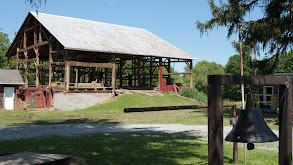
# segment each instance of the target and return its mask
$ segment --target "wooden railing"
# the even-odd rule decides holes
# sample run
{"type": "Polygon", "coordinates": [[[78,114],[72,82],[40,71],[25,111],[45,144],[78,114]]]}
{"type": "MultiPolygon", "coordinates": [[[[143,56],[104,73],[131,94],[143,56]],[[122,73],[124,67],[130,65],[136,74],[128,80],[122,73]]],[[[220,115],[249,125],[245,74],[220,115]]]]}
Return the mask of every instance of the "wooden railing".
{"type": "Polygon", "coordinates": [[[253,95],[255,99],[255,104],[257,109],[261,108],[261,104],[266,104],[270,106],[270,109],[275,110],[278,108],[278,103],[279,105],[278,98],[278,94],[253,94],[253,95]],[[266,100],[264,99],[266,96],[266,100]]]}

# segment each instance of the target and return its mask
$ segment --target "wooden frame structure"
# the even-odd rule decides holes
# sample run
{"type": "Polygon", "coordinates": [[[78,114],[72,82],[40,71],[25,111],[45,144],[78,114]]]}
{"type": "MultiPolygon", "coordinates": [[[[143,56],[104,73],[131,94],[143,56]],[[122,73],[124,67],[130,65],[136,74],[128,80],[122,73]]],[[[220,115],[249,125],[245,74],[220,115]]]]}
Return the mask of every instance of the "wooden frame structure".
{"type": "Polygon", "coordinates": [[[99,92],[114,92],[119,83],[119,87],[128,86],[140,87],[145,86],[147,82],[150,86],[154,86],[154,79],[158,78],[169,77],[173,74],[190,74],[190,86],[193,87],[192,63],[192,59],[166,58],[153,56],[130,54],[124,54],[104,52],[93,52],[91,51],[67,49],[59,42],[58,38],[56,38],[31,14],[29,14],[23,24],[10,48],[7,53],[8,61],[8,67],[12,69],[16,69],[20,70],[25,81],[25,87],[41,87],[45,86],[57,90],[69,92],[82,92],[86,91],[99,92]],[[190,72],[182,73],[171,73],[171,62],[185,62],[190,69],[190,72]],[[155,71],[164,66],[168,73],[164,74],[155,74],[155,71]],[[13,67],[11,62],[14,58],[17,66],[13,67]],[[128,60],[132,66],[125,67],[128,60]],[[132,74],[130,75],[125,75],[126,70],[132,74]],[[35,82],[30,84],[28,82],[35,82]]]}
{"type": "Polygon", "coordinates": [[[219,75],[209,75],[208,78],[208,164],[211,165],[217,164],[219,165],[223,164],[223,85],[241,84],[252,85],[275,85],[280,87],[279,108],[279,165],[292,165],[292,103],[293,81],[291,76],[253,76],[219,75]]]}

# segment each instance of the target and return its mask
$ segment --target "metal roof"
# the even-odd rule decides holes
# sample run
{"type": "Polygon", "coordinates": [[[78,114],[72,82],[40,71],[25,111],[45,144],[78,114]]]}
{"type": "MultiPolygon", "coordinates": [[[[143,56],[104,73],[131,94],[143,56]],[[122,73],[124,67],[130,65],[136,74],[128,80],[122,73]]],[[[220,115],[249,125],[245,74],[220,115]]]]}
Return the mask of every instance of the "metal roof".
{"type": "Polygon", "coordinates": [[[30,12],[59,42],[63,45],[65,49],[72,50],[76,50],[98,52],[125,54],[148,56],[152,56],[169,58],[188,59],[196,59],[155,35],[148,31],[144,29],[111,24],[74,18],[47,14],[42,13],[30,12]]]}
{"type": "Polygon", "coordinates": [[[22,78],[19,72],[19,70],[12,70],[0,69],[0,84],[4,84],[17,85],[23,85],[26,83],[24,83],[22,78]]]}

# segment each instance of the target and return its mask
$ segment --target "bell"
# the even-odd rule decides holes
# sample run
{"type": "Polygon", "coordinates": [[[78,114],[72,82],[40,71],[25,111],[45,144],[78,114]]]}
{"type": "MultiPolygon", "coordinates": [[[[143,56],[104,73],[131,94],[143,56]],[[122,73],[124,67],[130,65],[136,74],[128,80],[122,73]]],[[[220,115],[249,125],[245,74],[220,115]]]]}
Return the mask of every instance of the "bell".
{"type": "Polygon", "coordinates": [[[258,143],[271,142],[278,141],[278,138],[267,125],[262,116],[261,111],[260,109],[255,109],[254,107],[254,103],[253,99],[251,95],[247,95],[246,109],[242,110],[240,110],[240,113],[239,118],[235,126],[230,133],[226,136],[225,140],[227,141],[236,142],[248,143],[247,147],[249,151],[250,150],[254,149],[254,144],[252,143],[258,143]]]}

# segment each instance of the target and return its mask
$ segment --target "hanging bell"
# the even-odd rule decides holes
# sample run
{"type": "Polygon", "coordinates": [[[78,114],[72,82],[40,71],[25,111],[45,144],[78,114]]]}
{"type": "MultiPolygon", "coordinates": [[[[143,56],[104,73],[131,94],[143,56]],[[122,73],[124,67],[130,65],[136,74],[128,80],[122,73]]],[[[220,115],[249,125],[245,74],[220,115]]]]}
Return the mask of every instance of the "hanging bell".
{"type": "Polygon", "coordinates": [[[246,109],[240,110],[240,114],[237,122],[235,126],[230,133],[226,136],[225,140],[227,141],[236,142],[248,143],[247,146],[248,150],[250,150],[254,149],[254,144],[252,143],[258,143],[271,142],[278,141],[278,138],[267,125],[262,116],[261,111],[260,109],[255,109],[254,107],[254,103],[253,99],[251,95],[247,95],[246,109]]]}

